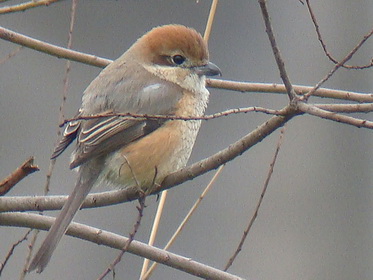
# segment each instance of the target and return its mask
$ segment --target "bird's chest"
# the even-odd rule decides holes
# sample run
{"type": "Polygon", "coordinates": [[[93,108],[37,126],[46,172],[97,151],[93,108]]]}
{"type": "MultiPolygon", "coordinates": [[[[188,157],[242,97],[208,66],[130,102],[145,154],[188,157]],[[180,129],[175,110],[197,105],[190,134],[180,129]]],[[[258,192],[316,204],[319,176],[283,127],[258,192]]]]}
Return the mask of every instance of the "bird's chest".
{"type": "MultiPolygon", "coordinates": [[[[201,122],[200,120],[170,120],[156,130],[144,137],[122,148],[119,152],[114,154],[107,159],[106,170],[106,180],[120,186],[138,185],[145,190],[151,188],[154,183],[160,184],[167,175],[185,166],[190,156],[201,122]]],[[[194,95],[183,95],[179,102],[175,115],[183,117],[192,117],[201,116],[204,112],[207,102],[202,100],[197,100],[194,95]]]]}

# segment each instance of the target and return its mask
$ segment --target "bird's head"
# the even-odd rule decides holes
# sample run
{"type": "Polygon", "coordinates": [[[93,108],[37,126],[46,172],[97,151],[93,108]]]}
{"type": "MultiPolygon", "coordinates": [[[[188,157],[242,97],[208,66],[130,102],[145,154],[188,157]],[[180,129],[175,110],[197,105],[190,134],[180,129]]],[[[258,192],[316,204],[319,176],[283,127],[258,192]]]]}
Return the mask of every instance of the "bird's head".
{"type": "Polygon", "coordinates": [[[209,61],[209,55],[207,45],[203,38],[196,30],[180,25],[167,25],[154,28],[143,36],[129,49],[128,53],[143,65],[145,69],[163,79],[177,84],[186,89],[194,91],[204,82],[204,76],[212,76],[221,74],[220,69],[214,64],[209,61]]]}

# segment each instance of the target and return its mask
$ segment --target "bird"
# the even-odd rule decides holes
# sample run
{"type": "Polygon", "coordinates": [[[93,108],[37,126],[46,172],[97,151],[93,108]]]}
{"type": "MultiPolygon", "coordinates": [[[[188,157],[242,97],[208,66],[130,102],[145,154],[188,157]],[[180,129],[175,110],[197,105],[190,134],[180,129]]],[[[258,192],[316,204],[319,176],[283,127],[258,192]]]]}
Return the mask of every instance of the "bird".
{"type": "Polygon", "coordinates": [[[44,270],[58,244],[92,187],[104,184],[117,188],[137,187],[146,194],[150,193],[153,187],[160,184],[166,176],[186,166],[202,121],[195,118],[203,116],[209,99],[209,93],[205,85],[206,76],[222,75],[219,67],[209,61],[209,54],[207,44],[200,34],[195,29],[177,24],[171,24],[155,27],[141,37],[121,56],[106,67],[90,84],[83,93],[81,107],[76,116],[66,127],[62,138],[51,157],[53,159],[57,157],[76,139],[76,145],[71,157],[70,168],[78,171],[77,183],[29,266],[28,271],[37,270],[38,274],[44,270]],[[123,118],[117,113],[172,116],[177,118],[123,118]],[[103,117],[87,119],[80,119],[81,116],[103,115],[103,117]],[[191,120],[181,119],[195,117],[191,120]]]}

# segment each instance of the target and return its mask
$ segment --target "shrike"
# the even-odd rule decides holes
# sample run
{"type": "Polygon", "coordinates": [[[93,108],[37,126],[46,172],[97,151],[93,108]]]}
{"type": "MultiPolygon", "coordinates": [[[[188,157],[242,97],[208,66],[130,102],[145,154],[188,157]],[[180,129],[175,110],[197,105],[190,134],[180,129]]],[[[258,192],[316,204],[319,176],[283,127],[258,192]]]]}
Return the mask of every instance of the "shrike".
{"type": "MultiPolygon", "coordinates": [[[[136,186],[146,193],[150,193],[153,186],[161,183],[166,176],[185,166],[190,156],[201,122],[200,120],[144,119],[124,118],[117,116],[71,121],[66,128],[62,139],[52,156],[54,158],[61,154],[75,138],[77,143],[73,153],[70,168],[77,168],[79,176],[75,187],[30,265],[28,271],[36,270],[40,273],[47,265],[58,243],[66,231],[73,218],[91,189],[95,185],[106,184],[121,188],[136,186]]],[[[91,83],[86,89],[82,98],[82,104],[77,117],[109,113],[125,113],[155,115],[170,115],[180,117],[199,117],[203,115],[209,98],[209,93],[205,86],[205,77],[221,74],[220,69],[210,61],[206,43],[198,32],[193,29],[180,25],[165,25],[153,29],[141,37],[120,57],[105,68],[91,83]]]]}

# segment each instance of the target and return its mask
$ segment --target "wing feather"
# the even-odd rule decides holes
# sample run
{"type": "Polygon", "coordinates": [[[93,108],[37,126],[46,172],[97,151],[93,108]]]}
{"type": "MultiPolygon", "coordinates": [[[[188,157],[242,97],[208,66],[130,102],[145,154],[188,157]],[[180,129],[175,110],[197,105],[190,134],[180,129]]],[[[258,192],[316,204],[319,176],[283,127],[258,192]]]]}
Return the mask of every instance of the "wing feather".
{"type": "MultiPolygon", "coordinates": [[[[177,104],[182,96],[182,89],[177,85],[161,79],[145,69],[141,71],[141,79],[139,79],[139,71],[133,71],[141,66],[135,62],[130,62],[124,55],[109,65],[92,81],[83,94],[82,105],[77,116],[101,114],[107,112],[130,113],[154,115],[171,115],[175,112],[177,104]]],[[[148,120],[130,119],[122,117],[112,116],[93,119],[73,121],[69,123],[65,130],[63,137],[51,157],[56,158],[77,138],[77,144],[69,167],[74,168],[93,158],[110,153],[150,133],[161,126],[166,120],[148,120]]]]}
{"type": "Polygon", "coordinates": [[[161,126],[165,121],[148,121],[128,120],[124,120],[120,117],[111,117],[109,122],[105,121],[105,126],[96,125],[96,131],[89,127],[90,132],[87,134],[85,130],[82,128],[78,138],[76,150],[73,155],[73,159],[70,165],[70,168],[74,168],[91,159],[92,158],[110,153],[150,133],[161,126]]]}

